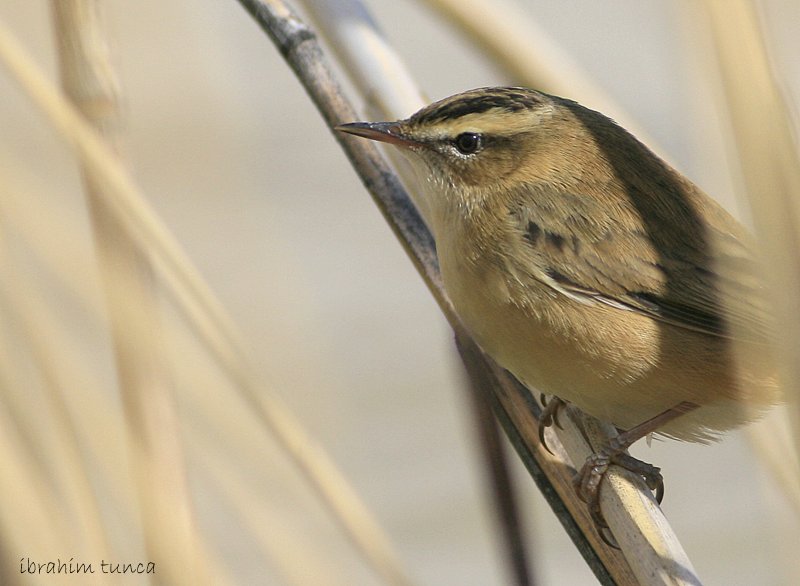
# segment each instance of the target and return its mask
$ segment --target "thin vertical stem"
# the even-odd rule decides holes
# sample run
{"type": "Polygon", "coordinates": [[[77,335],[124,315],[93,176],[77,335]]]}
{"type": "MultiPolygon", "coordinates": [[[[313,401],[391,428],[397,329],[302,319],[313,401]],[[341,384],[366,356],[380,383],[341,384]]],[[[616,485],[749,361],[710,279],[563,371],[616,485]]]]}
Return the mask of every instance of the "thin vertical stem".
{"type": "MultiPolygon", "coordinates": [[[[138,486],[148,556],[164,574],[159,574],[164,583],[178,583],[188,578],[191,583],[202,583],[208,576],[196,538],[195,524],[173,396],[164,355],[156,282],[149,258],[130,236],[127,227],[107,205],[103,180],[83,165],[82,170],[107,303],[119,383],[133,445],[132,454],[138,486]]],[[[112,148],[118,152],[121,140],[119,132],[118,86],[111,61],[98,0],[53,0],[52,4],[62,81],[66,93],[83,115],[112,148]]]]}
{"type": "Polygon", "coordinates": [[[515,585],[520,586],[531,586],[536,583],[530,567],[530,558],[523,529],[518,501],[497,419],[495,418],[487,392],[491,382],[487,377],[487,370],[481,367],[483,357],[474,342],[462,333],[456,335],[456,344],[470,380],[470,398],[480,444],[479,448],[484,457],[484,467],[488,472],[498,522],[502,528],[503,550],[515,585]]]}
{"type": "Polygon", "coordinates": [[[783,369],[783,390],[795,406],[790,412],[794,429],[795,451],[800,454],[800,310],[800,262],[797,257],[800,246],[800,155],[791,130],[792,118],[773,74],[755,7],[750,0],[706,0],[704,4],[710,23],[722,79],[722,89],[749,203],[759,241],[762,247],[771,288],[771,301],[775,309],[778,325],[778,353],[783,369]]]}

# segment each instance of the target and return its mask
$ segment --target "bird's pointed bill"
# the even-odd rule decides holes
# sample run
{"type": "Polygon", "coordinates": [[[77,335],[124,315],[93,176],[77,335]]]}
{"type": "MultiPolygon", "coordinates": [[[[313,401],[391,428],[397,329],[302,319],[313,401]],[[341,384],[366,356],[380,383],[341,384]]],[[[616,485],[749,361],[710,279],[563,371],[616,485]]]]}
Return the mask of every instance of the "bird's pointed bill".
{"type": "Polygon", "coordinates": [[[403,147],[408,147],[421,146],[421,143],[404,135],[396,122],[355,122],[335,126],[336,130],[372,140],[383,142],[403,147]]]}

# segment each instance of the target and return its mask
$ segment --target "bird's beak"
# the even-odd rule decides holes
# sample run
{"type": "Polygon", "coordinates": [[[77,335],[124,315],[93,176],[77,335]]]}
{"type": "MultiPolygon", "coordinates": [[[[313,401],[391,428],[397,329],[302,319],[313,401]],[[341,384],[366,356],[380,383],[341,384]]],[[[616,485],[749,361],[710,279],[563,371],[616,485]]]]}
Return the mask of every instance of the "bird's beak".
{"type": "Polygon", "coordinates": [[[395,122],[377,122],[373,123],[363,122],[355,122],[336,126],[335,130],[351,134],[368,139],[384,142],[397,146],[408,148],[422,146],[422,143],[403,134],[400,126],[395,122]]]}

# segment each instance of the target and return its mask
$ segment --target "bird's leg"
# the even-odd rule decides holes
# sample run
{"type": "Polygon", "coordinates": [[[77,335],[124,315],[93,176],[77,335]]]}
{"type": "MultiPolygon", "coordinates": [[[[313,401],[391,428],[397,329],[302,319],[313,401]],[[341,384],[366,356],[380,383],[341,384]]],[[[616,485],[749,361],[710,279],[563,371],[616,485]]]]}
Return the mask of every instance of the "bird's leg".
{"type": "Polygon", "coordinates": [[[544,434],[546,428],[554,424],[560,428],[562,427],[558,420],[558,413],[566,404],[566,402],[555,396],[548,402],[544,393],[540,394],[540,402],[543,408],[538,419],[538,431],[540,442],[548,452],[553,453],[547,445],[544,434]]]}
{"type": "Polygon", "coordinates": [[[632,444],[680,416],[697,409],[699,405],[689,402],[683,402],[634,427],[617,435],[609,441],[608,445],[588,458],[573,481],[581,499],[589,504],[591,514],[601,535],[605,537],[601,529],[607,527],[599,508],[599,487],[604,476],[611,464],[616,464],[643,477],[648,487],[655,492],[656,500],[660,505],[664,494],[664,484],[659,468],[628,455],[627,450],[632,444]]]}

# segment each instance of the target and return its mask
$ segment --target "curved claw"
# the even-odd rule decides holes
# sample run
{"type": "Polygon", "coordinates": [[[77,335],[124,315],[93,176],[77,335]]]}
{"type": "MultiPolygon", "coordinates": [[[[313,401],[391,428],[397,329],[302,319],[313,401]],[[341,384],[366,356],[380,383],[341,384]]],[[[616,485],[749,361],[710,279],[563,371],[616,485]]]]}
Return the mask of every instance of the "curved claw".
{"type": "Polygon", "coordinates": [[[614,549],[621,550],[621,548],[611,532],[609,528],[599,528],[598,533],[601,539],[605,544],[614,549]]]}
{"type": "Polygon", "coordinates": [[[545,429],[549,426],[540,419],[538,429],[538,436],[541,444],[551,455],[555,455],[548,445],[545,436],[545,429]]]}
{"type": "Polygon", "coordinates": [[[558,414],[560,410],[566,403],[555,396],[548,402],[545,393],[540,393],[540,402],[543,407],[538,420],[539,425],[538,432],[540,442],[549,453],[553,454],[552,450],[548,447],[545,437],[545,429],[554,424],[561,429],[563,429],[558,419],[558,414]]]}
{"type": "Polygon", "coordinates": [[[554,424],[560,429],[564,429],[559,420],[558,416],[561,410],[567,403],[555,395],[552,399],[548,402],[546,394],[540,392],[540,401],[544,410],[547,414],[547,425],[548,427],[554,424]]]}
{"type": "Polygon", "coordinates": [[[654,492],[656,501],[661,504],[665,491],[663,477],[660,472],[660,468],[642,461],[624,452],[610,456],[612,463],[616,464],[642,477],[650,490],[654,492]]]}
{"type": "Polygon", "coordinates": [[[659,506],[662,502],[664,497],[665,491],[665,486],[663,481],[663,477],[659,476],[659,480],[655,488],[651,489],[655,491],[655,498],[659,506]]]}

